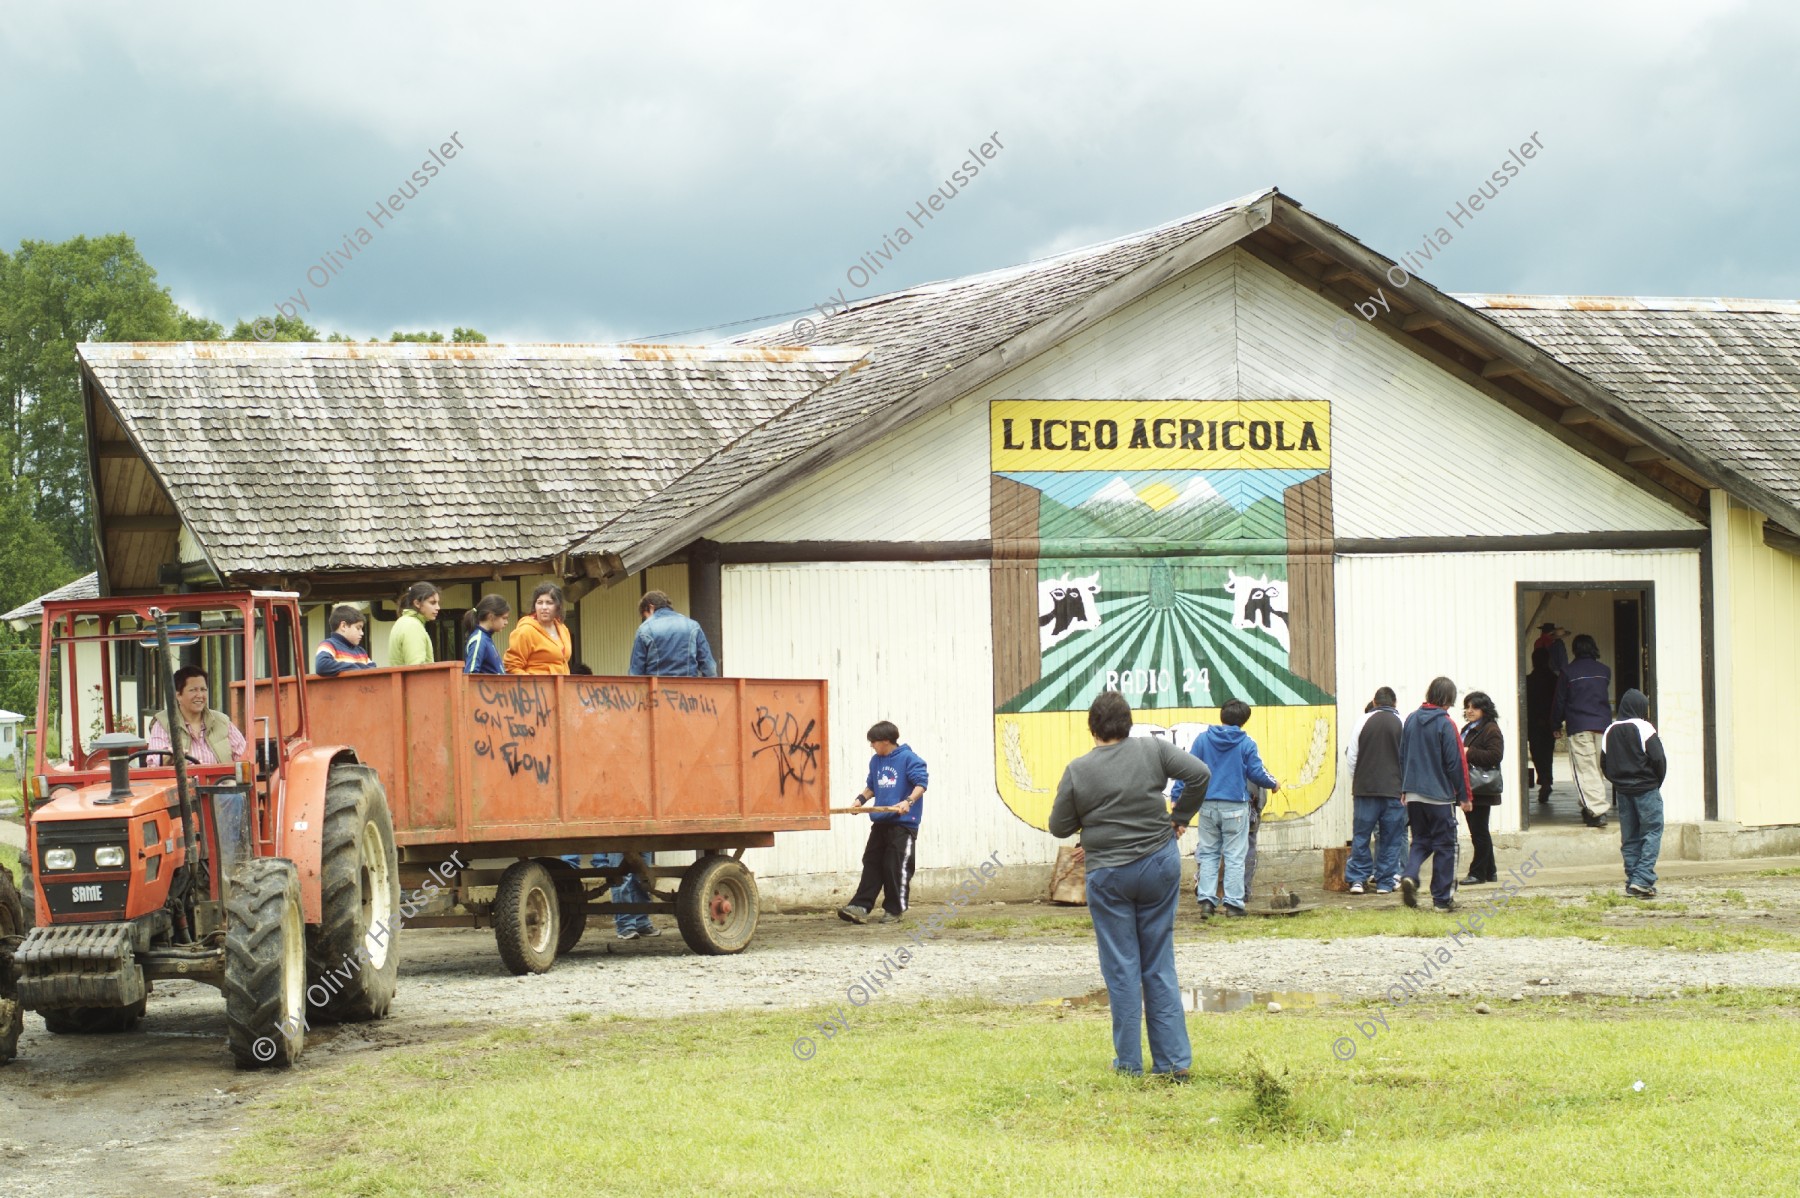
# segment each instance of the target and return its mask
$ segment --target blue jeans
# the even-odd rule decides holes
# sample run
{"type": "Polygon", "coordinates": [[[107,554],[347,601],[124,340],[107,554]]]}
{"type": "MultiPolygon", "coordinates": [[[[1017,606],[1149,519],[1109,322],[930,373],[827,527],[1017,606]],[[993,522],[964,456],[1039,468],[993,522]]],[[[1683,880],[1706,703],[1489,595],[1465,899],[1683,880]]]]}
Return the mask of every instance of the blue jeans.
{"type": "Polygon", "coordinates": [[[1654,887],[1657,878],[1655,867],[1659,855],[1664,825],[1663,800],[1658,789],[1631,797],[1615,792],[1615,802],[1621,835],[1621,848],[1627,883],[1645,887],[1654,887]]]}
{"type": "Polygon", "coordinates": [[[1442,907],[1454,901],[1458,882],[1457,876],[1458,838],[1457,804],[1437,804],[1415,801],[1405,806],[1412,836],[1406,876],[1420,883],[1424,864],[1428,857],[1432,862],[1431,895],[1435,907],[1442,907]]]}
{"type": "MultiPolygon", "coordinates": [[[[613,887],[611,894],[612,901],[624,903],[642,903],[648,901],[649,882],[635,873],[627,875],[623,882],[613,887]]],[[[615,931],[642,931],[653,926],[648,915],[638,914],[617,914],[615,918],[615,931]]],[[[592,854],[591,868],[619,868],[623,862],[623,854],[615,853],[592,854]]],[[[645,852],[641,854],[646,865],[654,865],[654,853],[645,852]]],[[[580,869],[580,856],[563,857],[568,862],[580,869]]]]}
{"type": "Polygon", "coordinates": [[[1354,800],[1354,819],[1352,849],[1346,868],[1346,881],[1352,884],[1374,880],[1379,887],[1392,888],[1400,872],[1407,846],[1407,817],[1405,808],[1398,798],[1356,796],[1354,800]],[[1379,862],[1371,852],[1370,841],[1372,836],[1377,838],[1379,862]]]}
{"type": "Polygon", "coordinates": [[[1221,855],[1223,860],[1224,903],[1241,909],[1244,905],[1244,865],[1248,843],[1249,821],[1248,803],[1209,800],[1202,803],[1197,819],[1196,868],[1196,898],[1209,902],[1218,889],[1221,855]]]}
{"type": "Polygon", "coordinates": [[[1190,1068],[1191,1049],[1175,967],[1172,935],[1180,886],[1181,860],[1173,837],[1161,848],[1123,866],[1088,870],[1086,882],[1087,898],[1097,942],[1100,967],[1109,992],[1116,1070],[1136,1074],[1142,1073],[1141,1027],[1147,1023],[1153,1070],[1160,1073],[1190,1068]]]}

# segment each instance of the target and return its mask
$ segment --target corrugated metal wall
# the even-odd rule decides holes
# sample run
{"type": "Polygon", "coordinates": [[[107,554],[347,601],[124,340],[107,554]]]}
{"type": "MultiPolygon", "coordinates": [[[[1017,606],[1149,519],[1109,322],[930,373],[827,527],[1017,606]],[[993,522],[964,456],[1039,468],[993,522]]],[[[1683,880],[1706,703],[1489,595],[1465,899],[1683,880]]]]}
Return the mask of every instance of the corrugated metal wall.
{"type": "MultiPolygon", "coordinates": [[[[1399,693],[1402,713],[1417,707],[1432,677],[1451,676],[1461,692],[1483,689],[1494,697],[1506,739],[1507,797],[1496,814],[1496,830],[1518,830],[1519,764],[1524,758],[1520,646],[1516,594],[1517,582],[1601,583],[1647,581],[1654,585],[1654,655],[1657,720],[1671,767],[1664,793],[1668,821],[1698,821],[1704,817],[1703,694],[1701,685],[1698,550],[1504,554],[1374,555],[1339,558],[1337,569],[1340,737],[1348,737],[1377,686],[1390,685],[1399,693]]],[[[1341,842],[1350,832],[1348,783],[1343,778],[1327,809],[1332,821],[1321,843],[1341,842]]]]}
{"type": "MultiPolygon", "coordinates": [[[[870,753],[864,733],[877,720],[892,719],[906,742],[927,761],[932,779],[919,842],[920,868],[972,864],[998,850],[1007,863],[1051,861],[1056,841],[1012,815],[995,791],[987,563],[891,564],[725,567],[723,572],[724,630],[733,674],[764,677],[818,677],[830,680],[830,778],[834,805],[846,804],[865,782],[870,753]]],[[[840,816],[830,832],[793,833],[779,837],[773,850],[754,850],[745,858],[760,875],[858,871],[868,823],[859,817],[840,816]]]]}

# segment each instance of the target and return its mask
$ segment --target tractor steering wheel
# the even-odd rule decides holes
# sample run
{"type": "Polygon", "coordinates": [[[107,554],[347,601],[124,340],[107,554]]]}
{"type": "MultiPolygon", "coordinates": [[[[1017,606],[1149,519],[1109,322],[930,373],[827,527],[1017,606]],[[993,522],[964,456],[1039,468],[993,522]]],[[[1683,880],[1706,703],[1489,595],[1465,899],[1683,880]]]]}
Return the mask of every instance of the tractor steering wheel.
{"type": "MultiPolygon", "coordinates": [[[[142,758],[146,758],[150,756],[157,756],[172,759],[173,753],[169,750],[151,750],[147,749],[129,755],[126,759],[127,763],[142,758]]],[[[191,754],[183,754],[185,761],[190,764],[197,765],[202,764],[191,754]]]]}
{"type": "MultiPolygon", "coordinates": [[[[91,750],[83,759],[82,768],[86,770],[98,769],[107,764],[110,755],[108,750],[91,750]]],[[[129,762],[152,756],[172,758],[173,754],[168,750],[150,750],[146,749],[130,755],[125,759],[129,762]]],[[[201,764],[190,754],[184,754],[185,760],[196,765],[201,764]]]]}

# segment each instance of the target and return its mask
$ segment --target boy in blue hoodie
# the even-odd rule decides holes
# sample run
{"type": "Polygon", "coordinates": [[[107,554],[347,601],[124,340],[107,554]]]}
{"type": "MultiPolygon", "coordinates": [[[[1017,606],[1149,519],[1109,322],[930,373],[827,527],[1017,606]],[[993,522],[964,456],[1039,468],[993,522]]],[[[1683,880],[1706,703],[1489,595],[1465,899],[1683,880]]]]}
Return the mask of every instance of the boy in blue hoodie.
{"type": "Polygon", "coordinates": [[[1278,792],[1281,785],[1266,771],[1255,743],[1242,729],[1252,714],[1251,706],[1241,700],[1231,698],[1221,707],[1221,724],[1212,726],[1194,741],[1191,751],[1213,772],[1197,818],[1196,893],[1203,919],[1215,913],[1213,897],[1218,891],[1220,864],[1223,859],[1225,914],[1232,917],[1245,915],[1245,863],[1249,840],[1251,813],[1250,783],[1278,792]]]}
{"type": "Polygon", "coordinates": [[[874,921],[882,924],[901,918],[908,906],[911,879],[915,868],[915,845],[928,778],[927,764],[906,745],[900,744],[897,725],[883,720],[869,729],[868,736],[873,752],[864,789],[857,795],[855,806],[859,809],[867,805],[895,810],[872,813],[870,834],[863,857],[863,868],[859,886],[850,903],[838,910],[839,917],[849,923],[867,923],[877,897],[883,895],[883,914],[874,921]]]}

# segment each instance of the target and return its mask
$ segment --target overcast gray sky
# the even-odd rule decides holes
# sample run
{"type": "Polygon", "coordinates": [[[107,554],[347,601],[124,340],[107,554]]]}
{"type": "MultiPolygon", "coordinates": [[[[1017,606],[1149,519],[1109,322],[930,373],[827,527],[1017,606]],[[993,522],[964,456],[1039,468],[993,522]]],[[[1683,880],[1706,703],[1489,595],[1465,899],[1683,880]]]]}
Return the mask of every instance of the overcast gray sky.
{"type": "Polygon", "coordinates": [[[312,324],[361,335],[472,324],[497,340],[615,340],[803,309],[843,287],[847,297],[993,268],[1161,223],[1272,184],[1389,256],[1411,248],[1534,131],[1545,149],[1425,272],[1446,290],[1796,298],[1800,258],[1792,222],[1800,163],[1800,7],[1790,3],[929,4],[608,5],[107,3],[29,6],[10,0],[0,12],[0,243],[128,231],[183,306],[230,324],[304,288],[312,324]],[[921,229],[905,215],[995,133],[1005,149],[921,229]],[[366,215],[455,133],[465,148],[381,227],[366,215]],[[915,234],[868,287],[848,287],[845,272],[902,225],[915,234]],[[338,274],[306,274],[335,248],[338,274]]]}

